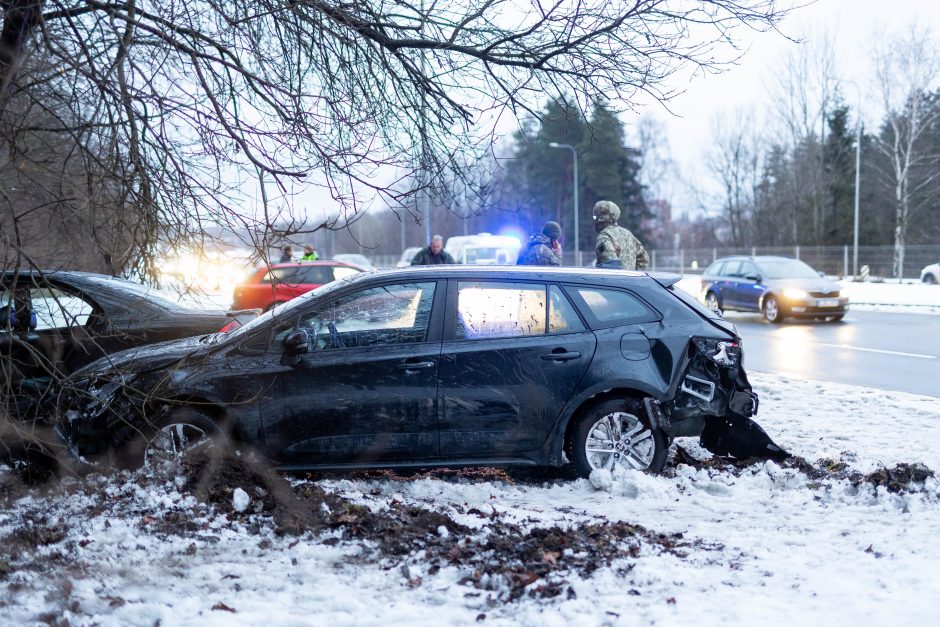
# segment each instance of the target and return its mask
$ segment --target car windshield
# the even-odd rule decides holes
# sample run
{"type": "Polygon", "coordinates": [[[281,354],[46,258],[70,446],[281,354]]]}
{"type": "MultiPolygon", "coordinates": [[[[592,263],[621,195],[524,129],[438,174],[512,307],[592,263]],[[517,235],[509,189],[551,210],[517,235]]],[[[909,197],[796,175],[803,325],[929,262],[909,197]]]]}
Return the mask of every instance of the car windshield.
{"type": "Polygon", "coordinates": [[[765,279],[800,278],[819,278],[818,273],[811,267],[802,261],[795,259],[781,259],[777,260],[761,260],[760,265],[765,279]]]}

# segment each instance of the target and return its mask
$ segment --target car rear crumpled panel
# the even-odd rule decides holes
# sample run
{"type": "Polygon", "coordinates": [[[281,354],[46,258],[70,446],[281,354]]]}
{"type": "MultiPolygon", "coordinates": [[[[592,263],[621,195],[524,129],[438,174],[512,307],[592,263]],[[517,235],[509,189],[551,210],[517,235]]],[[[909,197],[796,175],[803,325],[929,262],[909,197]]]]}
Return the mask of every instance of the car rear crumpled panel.
{"type": "Polygon", "coordinates": [[[701,434],[705,419],[710,416],[721,417],[733,412],[747,418],[757,413],[758,397],[753,393],[741,363],[740,348],[736,346],[733,365],[722,365],[707,355],[690,339],[687,351],[687,364],[677,383],[674,397],[662,406],[671,423],[667,431],[671,437],[692,436],[701,434]]]}

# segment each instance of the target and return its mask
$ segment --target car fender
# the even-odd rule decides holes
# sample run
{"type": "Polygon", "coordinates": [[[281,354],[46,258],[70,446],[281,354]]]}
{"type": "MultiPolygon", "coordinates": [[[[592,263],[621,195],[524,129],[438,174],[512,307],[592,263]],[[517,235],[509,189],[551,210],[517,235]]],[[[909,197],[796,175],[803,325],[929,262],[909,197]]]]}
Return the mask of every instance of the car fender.
{"type": "Polygon", "coordinates": [[[579,410],[596,398],[607,393],[618,391],[623,392],[623,396],[648,396],[660,401],[665,401],[669,390],[656,388],[645,381],[634,379],[606,380],[582,390],[570,398],[561,412],[542,447],[543,458],[551,465],[561,465],[564,461],[563,455],[564,441],[568,426],[579,410]]]}

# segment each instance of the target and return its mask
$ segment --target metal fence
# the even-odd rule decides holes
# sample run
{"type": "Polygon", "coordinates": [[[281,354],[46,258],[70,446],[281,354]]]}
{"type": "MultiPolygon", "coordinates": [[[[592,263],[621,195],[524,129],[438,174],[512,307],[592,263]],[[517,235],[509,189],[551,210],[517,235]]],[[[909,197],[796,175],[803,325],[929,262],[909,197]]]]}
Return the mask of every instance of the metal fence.
{"type": "MultiPolygon", "coordinates": [[[[650,251],[651,269],[678,273],[702,271],[717,259],[732,255],[775,255],[791,257],[803,260],[815,269],[830,275],[846,277],[853,274],[853,248],[849,246],[794,246],[790,247],[754,247],[658,250],[650,251]]],[[[867,266],[869,276],[875,278],[894,278],[894,246],[859,246],[858,251],[858,266],[861,275],[863,266],[867,266]]],[[[924,245],[920,246],[907,246],[902,250],[903,262],[903,278],[919,278],[921,269],[927,265],[940,262],[940,245],[924,245]]]]}
{"type": "MultiPolygon", "coordinates": [[[[652,270],[681,273],[692,272],[701,272],[717,259],[732,255],[777,255],[797,258],[803,260],[815,269],[830,275],[845,277],[853,274],[853,248],[849,246],[794,246],[790,247],[719,247],[713,248],[653,250],[649,251],[652,270]]],[[[858,267],[867,266],[871,278],[893,278],[894,246],[860,246],[858,250],[858,267]]],[[[926,265],[940,262],[940,245],[908,246],[903,249],[904,268],[903,278],[919,278],[921,269],[926,265]]],[[[581,251],[581,264],[576,263],[574,252],[569,250],[563,253],[564,265],[590,265],[594,258],[593,250],[581,251]]],[[[381,268],[394,267],[401,257],[397,255],[368,255],[374,266],[381,268]]]]}

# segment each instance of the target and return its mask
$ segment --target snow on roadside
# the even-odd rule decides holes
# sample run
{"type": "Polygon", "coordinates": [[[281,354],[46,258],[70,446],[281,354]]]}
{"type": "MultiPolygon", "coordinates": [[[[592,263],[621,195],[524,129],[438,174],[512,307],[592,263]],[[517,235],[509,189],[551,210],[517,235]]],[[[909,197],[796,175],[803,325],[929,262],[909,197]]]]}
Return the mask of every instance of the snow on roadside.
{"type": "MultiPolygon", "coordinates": [[[[434,527],[436,542],[461,547],[457,525],[482,532],[494,525],[532,529],[557,525],[579,529],[604,521],[625,521],[664,534],[681,533],[688,546],[669,551],[647,542],[632,556],[599,563],[592,575],[567,574],[559,596],[508,600],[498,578],[471,586],[467,568],[449,563],[432,573],[430,552],[398,557],[371,551],[371,542],[342,541],[337,530],[278,537],[248,486],[231,485],[245,514],[197,502],[178,481],[139,483],[133,477],[66,486],[46,495],[36,490],[5,505],[0,494],[0,625],[67,619],[70,624],[270,624],[391,625],[412,623],[591,625],[696,624],[928,624],[940,603],[940,582],[934,572],[940,556],[940,481],[928,478],[922,489],[898,493],[837,478],[813,479],[796,470],[766,463],[739,469],[679,465],[666,476],[622,473],[589,481],[514,482],[493,477],[473,480],[424,477],[405,479],[344,477],[294,482],[298,489],[312,484],[391,517],[399,503],[439,512],[454,520],[453,529],[434,527]],[[24,532],[22,520],[33,519],[35,524],[24,532]]],[[[940,407],[934,398],[755,373],[753,381],[761,396],[760,424],[785,448],[811,461],[824,457],[863,472],[900,462],[919,462],[940,470],[940,407]]],[[[679,443],[700,456],[693,440],[679,443]]]]}

